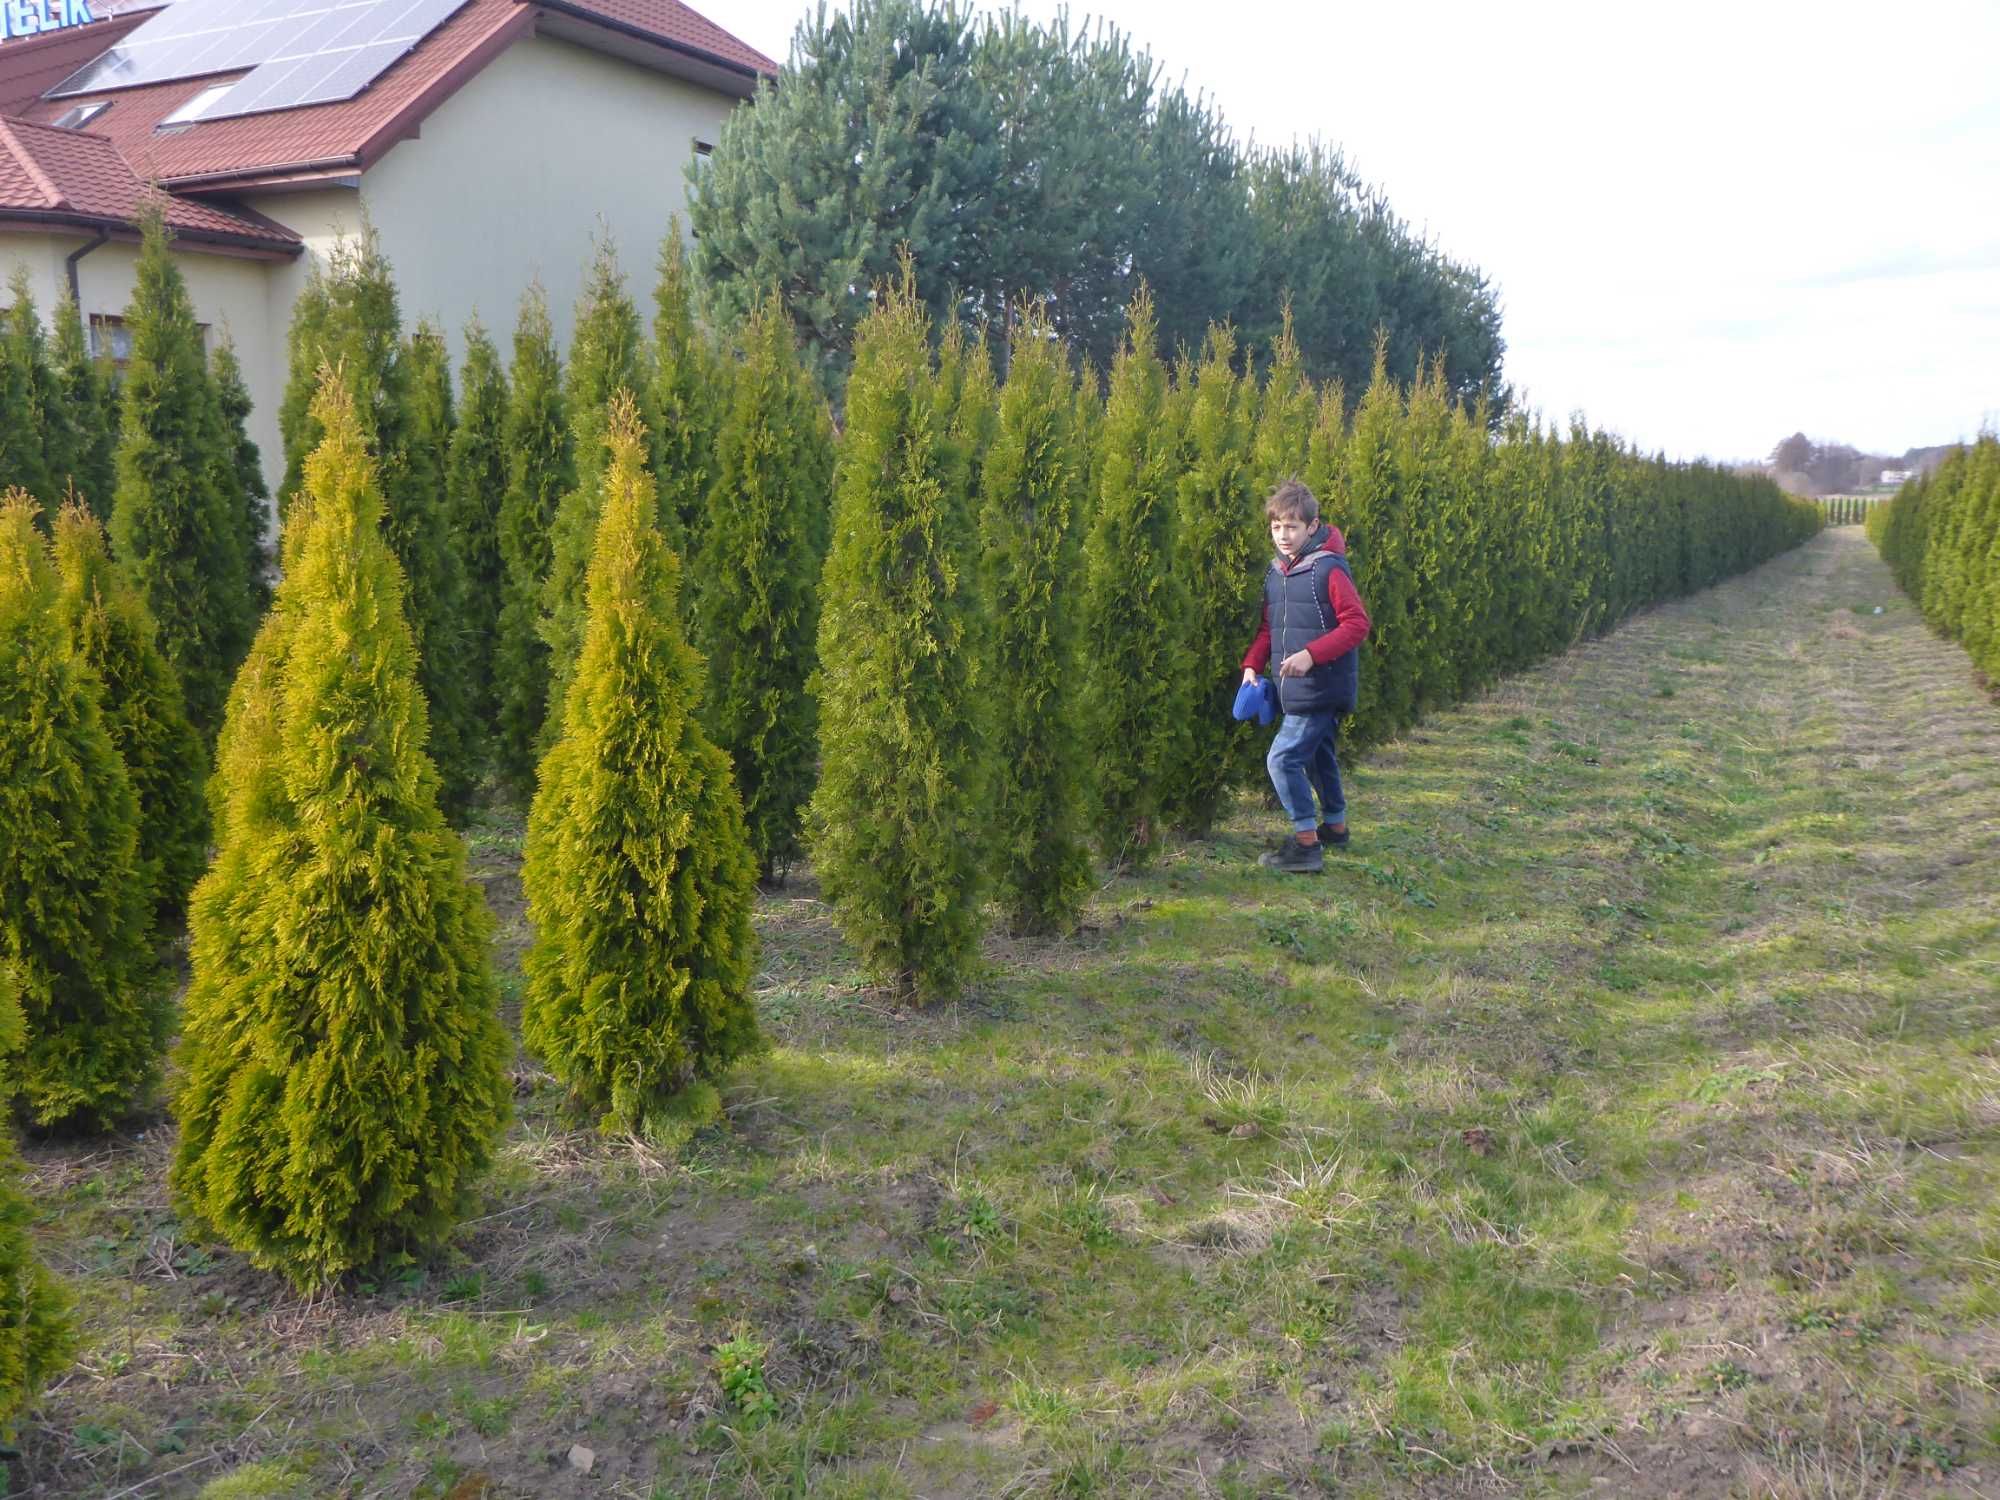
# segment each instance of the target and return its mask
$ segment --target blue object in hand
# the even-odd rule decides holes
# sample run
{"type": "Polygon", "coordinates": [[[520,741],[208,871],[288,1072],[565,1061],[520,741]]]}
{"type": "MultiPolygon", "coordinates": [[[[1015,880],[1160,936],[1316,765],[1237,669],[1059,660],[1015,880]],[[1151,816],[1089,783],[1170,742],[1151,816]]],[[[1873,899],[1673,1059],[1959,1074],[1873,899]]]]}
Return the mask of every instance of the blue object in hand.
{"type": "Polygon", "coordinates": [[[1269,725],[1276,717],[1275,686],[1268,678],[1260,678],[1255,681],[1244,683],[1239,689],[1232,707],[1233,718],[1240,721],[1255,719],[1261,725],[1269,725]]]}

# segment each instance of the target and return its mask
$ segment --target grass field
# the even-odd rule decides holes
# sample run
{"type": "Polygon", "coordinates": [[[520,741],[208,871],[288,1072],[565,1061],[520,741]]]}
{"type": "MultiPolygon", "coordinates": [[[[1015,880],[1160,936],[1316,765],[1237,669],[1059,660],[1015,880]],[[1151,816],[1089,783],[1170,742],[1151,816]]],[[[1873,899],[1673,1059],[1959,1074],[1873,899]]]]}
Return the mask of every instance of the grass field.
{"type": "MultiPolygon", "coordinates": [[[[963,1005],[911,1015],[866,990],[809,884],[764,900],[761,1005],[774,1050],[727,1084],[727,1123],[670,1152],[575,1130],[548,1079],[524,1063],[505,1162],[448,1257],[306,1305],[178,1225],[161,1190],[170,1126],[106,1146],[29,1149],[45,1252],[77,1285],[87,1349],[24,1431],[17,1480],[47,1496],[297,1495],[484,1497],[1551,1494],[1852,1496],[2000,1494],[2000,714],[1957,650],[1931,638],[1852,527],[1714,591],[1651,613],[1385,748],[1351,776],[1355,846],[1318,880],[1279,879],[1254,865],[1276,821],[1248,797],[1222,835],[1099,891],[1085,933],[1061,945],[990,942],[991,977],[963,1005]]],[[[509,997],[519,996],[518,827],[486,827],[473,852],[503,926],[496,956],[509,997]]]]}

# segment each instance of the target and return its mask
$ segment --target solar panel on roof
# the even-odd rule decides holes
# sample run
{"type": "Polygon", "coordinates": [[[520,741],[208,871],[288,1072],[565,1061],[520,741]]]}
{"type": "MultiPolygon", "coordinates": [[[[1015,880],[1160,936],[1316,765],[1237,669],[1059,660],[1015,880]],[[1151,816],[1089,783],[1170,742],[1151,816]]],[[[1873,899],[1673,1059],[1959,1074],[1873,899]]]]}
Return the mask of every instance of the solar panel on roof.
{"type": "Polygon", "coordinates": [[[121,43],[52,90],[51,98],[249,69],[245,77],[187,119],[207,120],[348,99],[361,92],[456,10],[466,0],[179,0],[130,33],[121,43]]]}

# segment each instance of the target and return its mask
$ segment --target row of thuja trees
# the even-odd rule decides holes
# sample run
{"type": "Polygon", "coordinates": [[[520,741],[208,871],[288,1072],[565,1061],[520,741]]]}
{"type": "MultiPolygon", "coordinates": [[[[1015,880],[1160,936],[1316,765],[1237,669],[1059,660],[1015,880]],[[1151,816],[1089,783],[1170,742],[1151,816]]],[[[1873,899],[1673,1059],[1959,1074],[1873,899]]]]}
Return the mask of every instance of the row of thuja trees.
{"type": "MultiPolygon", "coordinates": [[[[283,420],[287,451],[277,593],[230,688],[202,800],[203,729],[172,727],[178,620],[150,603],[119,484],[109,550],[88,514],[17,498],[8,511],[0,610],[10,648],[37,662],[6,706],[8,833],[40,863],[6,861],[6,968],[26,1011],[20,1097],[34,1122],[91,1126],[118,1117],[153,1086],[168,1025],[157,933],[171,932],[186,888],[137,767],[161,766],[202,828],[191,915],[173,1182],[189,1213],[304,1286],[446,1230],[506,1119],[505,1061],[479,897],[447,819],[481,788],[535,787],[522,872],[537,936],[527,959],[524,1039],[611,1128],[654,1127],[757,1041],[750,995],[753,882],[809,851],[843,929],[875,976],[921,998],[950,994],[972,973],[989,907],[1020,931],[1060,932],[1075,924],[1098,855],[1139,863],[1175,828],[1200,835],[1256,767],[1255,739],[1225,708],[1255,619],[1265,548],[1258,498],[1280,477],[1303,473],[1344,527],[1378,627],[1367,651],[1361,737],[1372,739],[1638,607],[1748,567],[1812,531],[1817,517],[1763,482],[1641,458],[1578,426],[1563,435],[1459,403],[1438,370],[1403,386],[1380,370],[1359,401],[1313,382],[1285,332],[1256,379],[1227,327],[1169,365],[1141,291],[1103,391],[1031,306],[1016,316],[1002,385],[981,339],[932,324],[906,267],[859,329],[840,433],[770,303],[714,343],[693,320],[678,244],[665,249],[650,340],[607,250],[590,278],[566,365],[530,292],[507,369],[475,328],[455,387],[434,329],[400,333],[388,269],[366,236],[336,254],[301,301],[283,420]],[[87,553],[143,668],[95,659],[66,592],[87,553]],[[114,734],[138,681],[158,682],[142,733],[114,734]]],[[[157,235],[141,274],[185,301],[157,235]]]]}
{"type": "Polygon", "coordinates": [[[2000,681],[2000,437],[1988,433],[1949,454],[1935,472],[1909,480],[1889,502],[1875,506],[1866,517],[1867,530],[1906,594],[1918,604],[1928,622],[1945,637],[1962,642],[1977,668],[1990,680],[2000,681]]]}

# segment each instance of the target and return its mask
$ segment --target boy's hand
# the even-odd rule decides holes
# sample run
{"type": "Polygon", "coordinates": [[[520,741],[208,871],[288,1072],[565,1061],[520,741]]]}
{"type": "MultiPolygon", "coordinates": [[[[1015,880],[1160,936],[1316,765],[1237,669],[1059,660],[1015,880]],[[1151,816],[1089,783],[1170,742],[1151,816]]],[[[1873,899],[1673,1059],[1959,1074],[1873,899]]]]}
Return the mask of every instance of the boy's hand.
{"type": "Polygon", "coordinates": [[[1252,685],[1258,680],[1260,673],[1254,668],[1244,667],[1241,681],[1243,685],[1252,685]]]}
{"type": "Polygon", "coordinates": [[[1285,677],[1303,677],[1313,670],[1314,662],[1309,652],[1302,649],[1286,657],[1280,664],[1279,675],[1285,677]]]}

